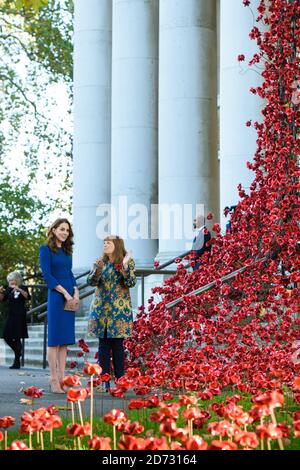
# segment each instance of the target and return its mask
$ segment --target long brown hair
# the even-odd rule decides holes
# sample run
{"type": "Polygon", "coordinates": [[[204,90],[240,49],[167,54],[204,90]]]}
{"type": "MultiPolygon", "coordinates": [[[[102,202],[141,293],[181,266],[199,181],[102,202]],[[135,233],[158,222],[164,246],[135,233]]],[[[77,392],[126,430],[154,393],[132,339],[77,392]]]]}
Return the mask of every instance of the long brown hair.
{"type": "MultiPolygon", "coordinates": [[[[113,235],[109,235],[103,240],[105,241],[109,240],[113,241],[115,248],[113,255],[114,259],[114,263],[121,264],[122,264],[124,258],[127,252],[125,248],[124,241],[123,239],[118,236],[113,235]]],[[[104,253],[103,254],[103,261],[108,261],[109,259],[108,255],[104,253]]]]}
{"type": "Polygon", "coordinates": [[[62,247],[64,251],[67,255],[71,255],[73,251],[73,246],[74,242],[73,239],[74,235],[70,222],[65,218],[59,218],[57,219],[56,219],[48,230],[47,235],[47,239],[46,243],[51,250],[52,251],[56,253],[58,252],[58,247],[56,243],[56,237],[54,233],[53,234],[53,229],[54,229],[58,228],[61,224],[65,223],[69,225],[69,235],[67,239],[62,243],[62,247]]]}

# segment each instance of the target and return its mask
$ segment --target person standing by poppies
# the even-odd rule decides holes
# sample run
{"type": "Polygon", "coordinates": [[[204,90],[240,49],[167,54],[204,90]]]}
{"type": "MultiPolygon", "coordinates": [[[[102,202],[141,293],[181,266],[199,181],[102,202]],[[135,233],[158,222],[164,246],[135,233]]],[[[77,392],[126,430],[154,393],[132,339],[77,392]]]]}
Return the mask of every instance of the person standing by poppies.
{"type": "MultiPolygon", "coordinates": [[[[110,351],[112,355],[115,376],[117,379],[123,376],[125,367],[124,340],[132,335],[133,320],[131,298],[129,289],[136,285],[135,264],[131,252],[126,252],[123,239],[118,236],[111,235],[105,238],[104,243],[103,255],[96,261],[87,279],[88,284],[97,287],[91,303],[88,326],[88,331],[90,335],[99,337],[99,346],[98,361],[102,368],[104,374],[110,374],[110,351]]],[[[105,387],[109,387],[108,381],[105,387]]]]}
{"type": "Polygon", "coordinates": [[[194,263],[193,271],[198,270],[201,265],[200,259],[206,252],[211,253],[211,247],[208,243],[211,239],[211,234],[206,227],[205,222],[205,217],[199,214],[194,221],[194,229],[199,230],[193,241],[192,250],[196,255],[194,259],[194,263]]]}
{"type": "Polygon", "coordinates": [[[49,383],[51,391],[55,393],[64,393],[61,384],[64,377],[66,362],[67,350],[67,346],[75,343],[75,311],[79,303],[79,293],[72,270],[73,233],[71,225],[67,219],[63,218],[59,218],[52,225],[48,231],[48,235],[46,244],[40,247],[40,263],[44,279],[48,287],[48,361],[50,369],[51,378],[49,383]],[[74,310],[65,310],[65,301],[74,306],[74,310]]]}
{"type": "Polygon", "coordinates": [[[4,328],[3,335],[4,340],[13,351],[15,356],[14,362],[10,368],[11,369],[20,369],[21,366],[20,359],[22,355],[22,346],[21,339],[28,338],[26,315],[27,310],[26,307],[26,301],[31,298],[27,287],[23,285],[22,275],[16,271],[8,274],[7,279],[9,285],[6,289],[2,286],[0,286],[0,301],[8,301],[8,317],[4,328]]]}

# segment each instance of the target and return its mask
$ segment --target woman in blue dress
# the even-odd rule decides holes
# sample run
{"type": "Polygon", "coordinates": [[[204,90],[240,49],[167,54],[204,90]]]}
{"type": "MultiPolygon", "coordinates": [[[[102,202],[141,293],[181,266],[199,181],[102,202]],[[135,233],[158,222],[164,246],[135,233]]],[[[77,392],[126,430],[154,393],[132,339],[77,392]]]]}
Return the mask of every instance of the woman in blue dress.
{"type": "Polygon", "coordinates": [[[59,218],[53,223],[48,232],[48,236],[46,244],[40,247],[40,263],[43,275],[48,288],[48,360],[51,376],[49,385],[52,392],[57,393],[65,393],[61,387],[61,382],[64,376],[65,370],[67,351],[67,345],[75,344],[75,311],[64,310],[65,301],[73,301],[75,306],[79,301],[79,293],[74,276],[72,272],[72,257],[73,235],[72,227],[67,219],[59,218]]]}

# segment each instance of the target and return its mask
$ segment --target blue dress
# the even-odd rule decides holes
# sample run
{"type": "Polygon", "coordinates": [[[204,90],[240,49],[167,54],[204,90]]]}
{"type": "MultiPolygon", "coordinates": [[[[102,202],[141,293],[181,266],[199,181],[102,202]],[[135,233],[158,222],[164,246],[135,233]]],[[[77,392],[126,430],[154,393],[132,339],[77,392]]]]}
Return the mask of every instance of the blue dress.
{"type": "Polygon", "coordinates": [[[61,285],[67,290],[69,294],[73,296],[74,292],[74,288],[76,285],[76,281],[72,272],[72,257],[66,254],[62,248],[59,248],[57,253],[52,252],[47,245],[40,246],[40,263],[44,279],[48,287],[48,347],[67,345],[75,344],[75,312],[64,310],[65,297],[61,293],[55,290],[56,285],[61,285]]]}

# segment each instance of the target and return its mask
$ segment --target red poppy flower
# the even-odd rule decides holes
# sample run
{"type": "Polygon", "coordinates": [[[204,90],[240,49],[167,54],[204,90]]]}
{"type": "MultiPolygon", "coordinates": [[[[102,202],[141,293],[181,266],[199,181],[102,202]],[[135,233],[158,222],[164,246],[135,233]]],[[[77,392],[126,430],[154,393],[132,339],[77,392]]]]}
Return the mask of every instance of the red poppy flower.
{"type": "Polygon", "coordinates": [[[167,404],[163,403],[161,404],[161,408],[159,412],[162,415],[166,418],[170,418],[175,420],[178,419],[179,415],[179,411],[180,405],[179,403],[173,402],[174,403],[167,404]]]}
{"type": "Polygon", "coordinates": [[[146,375],[147,376],[139,376],[137,382],[139,385],[146,386],[151,386],[152,384],[152,380],[150,376],[146,375]]]}
{"type": "Polygon", "coordinates": [[[282,432],[278,426],[272,423],[269,423],[265,425],[257,426],[256,431],[256,432],[260,439],[267,439],[265,438],[274,439],[279,439],[283,437],[282,432]]]}
{"type": "Polygon", "coordinates": [[[228,441],[218,440],[214,440],[211,442],[210,449],[213,450],[237,450],[237,446],[234,442],[228,441]]]}
{"type": "Polygon", "coordinates": [[[83,401],[87,398],[88,394],[86,389],[85,388],[81,388],[79,389],[69,389],[67,395],[67,400],[70,402],[74,402],[83,401]]]}
{"type": "Polygon", "coordinates": [[[131,388],[135,385],[136,381],[135,379],[127,377],[128,376],[124,376],[116,380],[116,382],[117,386],[124,389],[125,390],[127,390],[131,388]]]}
{"type": "Polygon", "coordinates": [[[213,404],[209,405],[209,408],[217,414],[217,416],[222,417],[224,416],[224,405],[219,403],[211,403],[213,404]]]}
{"type": "Polygon", "coordinates": [[[252,398],[252,401],[259,404],[263,404],[267,406],[277,407],[281,407],[282,406],[284,402],[284,398],[283,393],[275,391],[270,391],[272,392],[266,392],[262,394],[260,394],[252,398]]]}
{"type": "Polygon", "coordinates": [[[252,448],[256,448],[259,446],[259,442],[255,433],[253,432],[239,432],[234,438],[235,441],[243,447],[252,448]]]}
{"type": "Polygon", "coordinates": [[[89,449],[94,450],[111,450],[111,439],[110,437],[106,437],[94,436],[88,443],[89,449]]]}
{"type": "Polygon", "coordinates": [[[189,450],[207,450],[208,446],[208,445],[200,436],[196,435],[186,440],[184,444],[186,449],[189,450]]]}
{"type": "Polygon", "coordinates": [[[245,413],[242,414],[236,417],[235,421],[238,426],[243,426],[252,424],[254,420],[252,416],[249,415],[251,414],[245,413]]]}
{"type": "Polygon", "coordinates": [[[294,421],[300,420],[300,411],[296,411],[295,413],[294,411],[293,417],[294,421]]]}
{"type": "Polygon", "coordinates": [[[124,396],[124,389],[117,387],[115,388],[110,388],[109,391],[110,395],[114,397],[121,398],[125,397],[124,396]]]}
{"type": "Polygon", "coordinates": [[[130,367],[128,368],[127,369],[126,374],[128,377],[135,378],[141,375],[141,374],[140,370],[136,367],[130,367]]]}
{"type": "Polygon", "coordinates": [[[83,436],[89,435],[91,432],[91,428],[90,423],[86,422],[83,426],[80,424],[75,423],[75,424],[67,426],[66,430],[68,434],[74,436],[74,437],[83,436]]]}
{"type": "Polygon", "coordinates": [[[145,449],[146,441],[142,438],[137,438],[133,436],[127,434],[122,436],[119,442],[119,448],[122,450],[143,450],[145,449]]]}
{"type": "Polygon", "coordinates": [[[5,416],[0,418],[0,428],[5,429],[6,429],[12,426],[15,422],[15,418],[14,418],[11,416],[5,416]]]}
{"type": "Polygon", "coordinates": [[[182,416],[187,420],[193,420],[198,419],[203,417],[203,411],[200,409],[196,407],[189,407],[191,408],[187,408],[183,411],[182,416]]]}
{"type": "Polygon", "coordinates": [[[78,364],[77,361],[71,361],[69,366],[70,368],[71,369],[72,369],[76,368],[78,364]]]}
{"type": "Polygon", "coordinates": [[[300,390],[300,377],[296,377],[294,381],[293,387],[295,388],[293,389],[300,390]]]}
{"type": "Polygon", "coordinates": [[[50,415],[54,415],[58,413],[59,410],[58,409],[55,405],[49,405],[51,406],[47,407],[46,411],[47,409],[47,411],[50,415]]]}
{"type": "Polygon", "coordinates": [[[147,408],[155,408],[159,406],[160,401],[158,395],[153,395],[155,396],[149,396],[144,402],[144,407],[147,408]]]}
{"type": "Polygon", "coordinates": [[[212,422],[208,424],[208,431],[214,436],[223,436],[232,437],[237,434],[240,430],[240,428],[235,424],[231,422],[224,420],[222,421],[216,422],[212,422]]]}
{"type": "Polygon", "coordinates": [[[146,395],[150,393],[151,392],[151,388],[147,386],[139,386],[134,389],[136,395],[146,395]]]}
{"type": "Polygon", "coordinates": [[[298,421],[294,421],[294,431],[295,437],[300,437],[300,420],[296,420],[298,421]]]}
{"type": "Polygon", "coordinates": [[[9,448],[9,450],[30,450],[28,446],[23,442],[18,440],[14,440],[9,448]]]}
{"type": "Polygon", "coordinates": [[[202,398],[200,399],[204,401],[211,400],[213,398],[213,394],[208,390],[201,392],[198,393],[199,398],[202,398]]]}
{"type": "Polygon", "coordinates": [[[69,375],[64,377],[62,382],[64,386],[69,387],[77,386],[81,386],[80,377],[77,375],[69,375]]]}
{"type": "Polygon", "coordinates": [[[162,398],[164,401],[168,401],[173,400],[174,396],[171,393],[167,392],[168,393],[164,393],[162,396],[162,398]]]}
{"type": "Polygon", "coordinates": [[[179,396],[179,403],[181,406],[192,405],[196,405],[198,402],[198,398],[194,396],[186,395],[183,395],[179,396]]]}
{"type": "Polygon", "coordinates": [[[169,448],[167,443],[165,437],[159,438],[154,437],[146,438],[144,450],[168,450],[169,448]]]}
{"type": "Polygon", "coordinates": [[[49,430],[52,429],[58,428],[62,426],[62,420],[59,416],[55,415],[51,415],[48,419],[47,421],[49,430]]]}
{"type": "Polygon", "coordinates": [[[122,271],[123,267],[121,263],[115,263],[115,266],[116,270],[120,271],[121,269],[122,271]]]}
{"type": "Polygon", "coordinates": [[[144,408],[145,404],[145,401],[143,400],[131,400],[128,405],[128,409],[139,409],[144,408]]]}
{"type": "Polygon", "coordinates": [[[189,432],[187,428],[177,428],[173,434],[172,435],[174,438],[179,440],[183,442],[185,442],[188,437],[188,434],[189,432]]]}
{"type": "Polygon", "coordinates": [[[159,427],[159,431],[163,434],[166,434],[167,436],[171,436],[175,434],[177,430],[177,426],[175,420],[169,418],[167,419],[166,419],[161,423],[159,427]]]}
{"type": "Polygon", "coordinates": [[[100,375],[102,371],[102,369],[98,363],[94,364],[87,362],[86,362],[84,366],[83,371],[84,373],[91,376],[92,375],[100,375]]]}
{"type": "Polygon", "coordinates": [[[125,423],[122,430],[123,433],[126,434],[134,435],[142,433],[144,431],[144,427],[138,422],[131,422],[129,421],[125,423]]]}
{"type": "Polygon", "coordinates": [[[270,416],[270,411],[268,406],[266,405],[254,405],[256,406],[252,406],[249,412],[249,415],[256,421],[260,421],[260,419],[261,417],[270,416]]]}
{"type": "Polygon", "coordinates": [[[80,339],[78,342],[78,347],[80,347],[84,353],[89,353],[90,350],[88,345],[85,341],[84,339],[80,339]]]}
{"type": "Polygon", "coordinates": [[[43,396],[43,389],[40,389],[34,386],[28,388],[23,390],[23,393],[27,396],[34,399],[39,398],[43,396]]]}
{"type": "Polygon", "coordinates": [[[230,403],[224,407],[224,416],[229,419],[233,421],[235,421],[239,418],[243,416],[244,412],[242,407],[238,406],[234,403],[230,403]]]}
{"type": "Polygon", "coordinates": [[[125,413],[123,411],[115,409],[112,410],[104,416],[103,420],[107,423],[116,426],[122,423],[127,421],[127,417],[125,413]]]}
{"type": "Polygon", "coordinates": [[[101,377],[102,382],[106,381],[104,382],[106,382],[110,380],[111,378],[110,374],[106,373],[104,374],[102,374],[101,377]]]}
{"type": "Polygon", "coordinates": [[[244,54],[240,54],[240,56],[239,54],[237,60],[240,62],[245,60],[245,55],[244,54]]]}
{"type": "Polygon", "coordinates": [[[285,438],[290,436],[290,426],[288,425],[284,422],[281,422],[277,424],[277,428],[282,432],[282,437],[285,438]]]}

